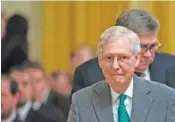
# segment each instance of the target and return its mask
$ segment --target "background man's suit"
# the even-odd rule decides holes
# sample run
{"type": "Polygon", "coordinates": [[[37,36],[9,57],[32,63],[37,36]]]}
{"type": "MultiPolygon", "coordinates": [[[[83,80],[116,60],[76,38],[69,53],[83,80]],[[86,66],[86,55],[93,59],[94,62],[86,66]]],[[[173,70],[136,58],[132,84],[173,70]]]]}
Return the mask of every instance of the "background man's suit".
{"type": "Polygon", "coordinates": [[[172,68],[168,70],[168,74],[171,74],[167,76],[168,81],[167,84],[168,85],[174,88],[175,88],[175,67],[172,67],[172,68]]]}
{"type": "MultiPolygon", "coordinates": [[[[134,76],[134,81],[133,79],[134,84],[133,89],[133,101],[130,122],[175,122],[175,90],[163,84],[145,80],[137,77],[138,76],[134,76]]],[[[114,122],[112,108],[112,104],[111,100],[110,89],[106,82],[105,81],[101,81],[91,86],[78,91],[74,94],[73,95],[72,103],[68,119],[68,122],[114,122]]]]}
{"type": "MultiPolygon", "coordinates": [[[[73,81],[73,87],[72,91],[73,93],[83,88],[91,85],[98,82],[99,81],[104,80],[104,77],[102,72],[98,64],[98,60],[97,57],[88,61],[76,68],[73,81]]],[[[172,81],[171,82],[175,81],[175,79],[171,79],[171,76],[168,76],[173,74],[174,73],[169,73],[168,69],[174,66],[175,66],[175,56],[169,54],[161,53],[156,53],[155,58],[149,69],[150,70],[151,80],[154,81],[156,81],[165,84],[169,85],[170,84],[167,84],[168,80],[172,81]],[[169,77],[168,79],[166,78],[169,77]]],[[[175,87],[174,87],[170,85],[170,86],[171,87],[175,88],[175,87]]]]}
{"type": "Polygon", "coordinates": [[[61,112],[59,114],[58,112],[60,111],[56,111],[53,106],[48,105],[46,104],[42,104],[40,108],[38,109],[40,110],[34,110],[31,108],[28,113],[26,117],[25,122],[65,122],[65,121],[61,112]]]}
{"type": "Polygon", "coordinates": [[[70,105],[70,101],[69,98],[63,96],[51,90],[50,90],[48,98],[46,104],[51,105],[56,109],[59,111],[62,111],[60,112],[64,115],[65,121],[67,118],[68,114],[70,105]]]}

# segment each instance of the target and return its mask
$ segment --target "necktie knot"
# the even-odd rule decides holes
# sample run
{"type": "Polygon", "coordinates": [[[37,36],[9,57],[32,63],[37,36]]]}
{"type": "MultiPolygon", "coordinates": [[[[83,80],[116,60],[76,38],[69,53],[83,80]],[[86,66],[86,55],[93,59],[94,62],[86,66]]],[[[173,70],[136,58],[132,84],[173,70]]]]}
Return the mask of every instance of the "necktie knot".
{"type": "Polygon", "coordinates": [[[126,95],[122,94],[119,96],[120,104],[124,104],[125,98],[126,100],[126,95]]]}

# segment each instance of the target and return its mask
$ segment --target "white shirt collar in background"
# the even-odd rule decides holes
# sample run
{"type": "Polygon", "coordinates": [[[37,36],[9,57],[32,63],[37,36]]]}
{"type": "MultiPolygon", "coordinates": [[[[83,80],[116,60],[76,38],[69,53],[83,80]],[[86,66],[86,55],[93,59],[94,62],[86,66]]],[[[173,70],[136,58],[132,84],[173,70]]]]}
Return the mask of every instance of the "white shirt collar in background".
{"type": "Polygon", "coordinates": [[[25,105],[18,109],[19,117],[20,120],[23,121],[25,120],[28,114],[28,113],[30,110],[32,106],[32,102],[30,101],[28,101],[25,105]]]}

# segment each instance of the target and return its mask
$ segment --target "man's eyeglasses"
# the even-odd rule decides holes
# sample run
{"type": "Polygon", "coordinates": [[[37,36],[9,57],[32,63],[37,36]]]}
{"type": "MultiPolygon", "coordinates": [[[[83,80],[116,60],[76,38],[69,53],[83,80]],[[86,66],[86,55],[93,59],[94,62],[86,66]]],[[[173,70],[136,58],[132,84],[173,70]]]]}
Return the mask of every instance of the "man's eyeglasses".
{"type": "Polygon", "coordinates": [[[141,52],[139,53],[144,53],[148,51],[149,50],[151,52],[153,52],[157,50],[161,45],[162,44],[158,41],[157,43],[150,45],[141,45],[141,52]]]}
{"type": "Polygon", "coordinates": [[[118,63],[128,63],[132,56],[123,56],[125,55],[121,56],[116,56],[118,57],[110,55],[105,55],[107,56],[103,56],[103,60],[107,63],[112,64],[113,63],[115,58],[117,58],[118,63]]]}

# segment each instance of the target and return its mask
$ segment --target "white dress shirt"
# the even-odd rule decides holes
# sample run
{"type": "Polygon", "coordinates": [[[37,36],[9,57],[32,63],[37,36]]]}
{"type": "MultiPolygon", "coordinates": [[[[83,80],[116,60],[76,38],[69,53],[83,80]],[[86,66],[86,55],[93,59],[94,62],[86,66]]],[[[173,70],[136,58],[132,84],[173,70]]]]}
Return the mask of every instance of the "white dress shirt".
{"type": "Polygon", "coordinates": [[[41,100],[43,104],[44,102],[44,105],[47,101],[50,93],[50,89],[45,89],[41,95],[41,100]]]}
{"type": "Polygon", "coordinates": [[[32,106],[32,102],[30,101],[28,101],[25,105],[18,109],[19,118],[21,121],[25,121],[26,117],[27,117],[28,113],[30,110],[32,106]]]}
{"type": "Polygon", "coordinates": [[[32,106],[34,110],[39,110],[42,104],[46,104],[50,93],[50,89],[45,89],[41,95],[40,100],[38,100],[34,102],[33,101],[33,106],[32,106]]]}
{"type": "Polygon", "coordinates": [[[42,103],[40,101],[36,101],[32,103],[34,104],[32,106],[33,110],[39,110],[41,106],[42,103]]]}
{"type": "Polygon", "coordinates": [[[151,80],[150,73],[149,69],[146,69],[143,74],[145,75],[143,77],[141,76],[143,78],[150,81],[151,80]]]}
{"type": "MultiPolygon", "coordinates": [[[[125,92],[123,93],[127,96],[125,100],[126,109],[128,113],[129,117],[131,117],[132,104],[133,92],[133,77],[129,85],[129,86],[125,92]]],[[[119,96],[121,95],[116,92],[111,88],[110,87],[111,91],[112,103],[113,112],[114,122],[118,122],[118,113],[119,101],[119,96]]]]}

